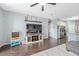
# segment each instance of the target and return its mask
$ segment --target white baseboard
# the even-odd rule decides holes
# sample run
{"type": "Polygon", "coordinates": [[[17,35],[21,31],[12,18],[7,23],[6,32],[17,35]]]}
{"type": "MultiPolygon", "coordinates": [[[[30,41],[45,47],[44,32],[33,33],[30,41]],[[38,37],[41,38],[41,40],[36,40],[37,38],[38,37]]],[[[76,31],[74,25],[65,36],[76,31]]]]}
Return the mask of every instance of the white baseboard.
{"type": "Polygon", "coordinates": [[[1,47],[5,45],[7,45],[11,42],[6,42],[8,43],[4,43],[0,44],[0,48],[1,47]]]}

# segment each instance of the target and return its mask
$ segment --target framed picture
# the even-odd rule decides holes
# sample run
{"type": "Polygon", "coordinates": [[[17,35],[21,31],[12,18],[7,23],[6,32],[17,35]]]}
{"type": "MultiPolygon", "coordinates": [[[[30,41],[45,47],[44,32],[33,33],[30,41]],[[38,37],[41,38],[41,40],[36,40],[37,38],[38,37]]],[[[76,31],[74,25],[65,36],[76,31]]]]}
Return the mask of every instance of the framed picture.
{"type": "Polygon", "coordinates": [[[19,38],[19,32],[12,32],[12,38],[19,38]]]}

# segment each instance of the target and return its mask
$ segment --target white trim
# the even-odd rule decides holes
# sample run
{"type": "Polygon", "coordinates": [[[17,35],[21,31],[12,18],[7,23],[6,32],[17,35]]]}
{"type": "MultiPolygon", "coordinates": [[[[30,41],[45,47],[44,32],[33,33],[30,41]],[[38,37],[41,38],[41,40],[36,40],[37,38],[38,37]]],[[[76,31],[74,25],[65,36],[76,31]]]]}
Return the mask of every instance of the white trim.
{"type": "Polygon", "coordinates": [[[5,43],[0,44],[0,48],[1,47],[5,45],[9,44],[9,42],[5,43]]]}

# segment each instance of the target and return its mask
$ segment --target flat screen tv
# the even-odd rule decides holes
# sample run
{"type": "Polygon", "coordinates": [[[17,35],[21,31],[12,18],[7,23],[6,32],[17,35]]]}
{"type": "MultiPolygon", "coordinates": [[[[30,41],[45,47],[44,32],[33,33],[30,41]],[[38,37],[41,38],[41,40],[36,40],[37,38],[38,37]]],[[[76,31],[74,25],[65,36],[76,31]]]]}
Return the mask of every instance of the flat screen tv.
{"type": "Polygon", "coordinates": [[[40,24],[27,24],[26,26],[28,34],[29,33],[42,33],[42,25],[40,24]]]}

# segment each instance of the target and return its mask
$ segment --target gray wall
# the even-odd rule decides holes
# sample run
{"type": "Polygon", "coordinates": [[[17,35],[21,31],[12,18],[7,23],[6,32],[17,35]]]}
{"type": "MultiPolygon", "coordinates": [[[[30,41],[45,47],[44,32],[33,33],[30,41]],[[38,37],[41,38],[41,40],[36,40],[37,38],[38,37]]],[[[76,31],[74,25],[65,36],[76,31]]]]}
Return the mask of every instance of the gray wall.
{"type": "Polygon", "coordinates": [[[51,38],[53,38],[57,39],[57,21],[51,21],[50,26],[50,28],[49,33],[51,34],[49,34],[51,38]]]}
{"type": "Polygon", "coordinates": [[[71,40],[76,41],[77,41],[75,29],[75,21],[73,20],[69,21],[68,20],[66,24],[67,26],[67,33],[68,41],[73,41],[71,40]]]}
{"type": "Polygon", "coordinates": [[[15,31],[19,31],[21,35],[20,39],[24,39],[25,37],[25,25],[24,18],[25,20],[24,15],[18,14],[19,13],[10,12],[0,9],[0,47],[6,44],[9,44],[10,42],[11,37],[11,33],[14,31],[15,33],[15,31]]]}
{"type": "Polygon", "coordinates": [[[24,20],[25,18],[23,17],[25,16],[17,13],[5,11],[4,12],[5,19],[4,20],[5,22],[4,27],[5,25],[4,31],[6,31],[5,34],[5,38],[3,39],[7,39],[6,42],[9,42],[11,37],[12,32],[17,32],[15,31],[20,32],[20,37],[21,35],[20,39],[24,39],[25,37],[25,24],[24,20]]]}
{"type": "Polygon", "coordinates": [[[3,14],[1,8],[0,10],[0,46],[2,46],[3,38],[3,14]]]}

